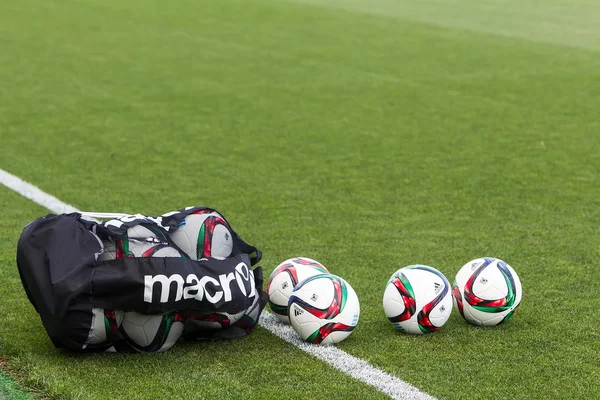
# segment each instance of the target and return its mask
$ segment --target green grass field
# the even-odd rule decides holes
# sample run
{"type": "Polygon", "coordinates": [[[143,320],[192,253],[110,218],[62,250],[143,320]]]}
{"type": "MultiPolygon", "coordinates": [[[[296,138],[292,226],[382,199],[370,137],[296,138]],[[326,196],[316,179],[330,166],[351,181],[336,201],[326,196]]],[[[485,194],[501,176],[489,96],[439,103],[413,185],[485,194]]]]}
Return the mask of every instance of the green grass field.
{"type": "MultiPolygon", "coordinates": [[[[266,275],[282,260],[299,254],[316,259],[351,283],[361,300],[361,319],[355,332],[338,347],[440,399],[600,399],[600,33],[600,4],[587,0],[506,1],[430,0],[415,2],[388,0],[261,0],[177,1],[24,0],[0,3],[0,167],[82,210],[159,214],[190,205],[208,205],[221,211],[245,240],[263,249],[266,275]],[[517,270],[525,293],[520,310],[505,326],[483,329],[467,325],[456,311],[439,333],[417,337],[398,334],[382,313],[381,299],[388,276],[401,267],[418,262],[436,267],[451,280],[465,262],[483,256],[501,257],[517,270]]],[[[179,344],[168,352],[154,355],[105,354],[78,355],[54,349],[21,286],[15,262],[16,242],[24,225],[48,211],[0,185],[0,357],[21,383],[52,399],[233,398],[277,399],[386,398],[382,393],[313,358],[260,327],[247,338],[227,342],[179,344]]]]}

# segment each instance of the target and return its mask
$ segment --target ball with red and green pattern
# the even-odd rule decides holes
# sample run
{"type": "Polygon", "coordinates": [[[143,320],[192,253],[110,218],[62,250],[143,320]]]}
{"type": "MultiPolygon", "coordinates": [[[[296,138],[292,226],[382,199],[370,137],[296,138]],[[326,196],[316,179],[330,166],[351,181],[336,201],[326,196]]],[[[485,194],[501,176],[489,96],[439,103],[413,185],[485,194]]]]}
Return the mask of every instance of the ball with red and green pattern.
{"type": "Polygon", "coordinates": [[[179,339],[182,335],[184,329],[185,317],[184,313],[174,312],[170,312],[160,315],[150,315],[138,313],[133,312],[125,312],[119,331],[126,343],[138,352],[161,352],[170,349],[179,339]]]}
{"type": "Polygon", "coordinates": [[[122,322],[124,313],[124,311],[99,308],[94,307],[92,310],[92,321],[90,331],[87,342],[90,345],[98,345],[111,343],[119,338],[118,330],[122,322]]]}
{"type": "Polygon", "coordinates": [[[228,224],[222,215],[215,211],[207,208],[199,210],[188,215],[180,222],[175,230],[169,233],[171,239],[190,259],[199,260],[209,258],[223,259],[229,257],[233,250],[233,239],[230,228],[228,224]]]}
{"type": "Polygon", "coordinates": [[[305,257],[295,257],[286,260],[281,263],[274,269],[269,278],[267,285],[267,293],[269,296],[269,305],[274,314],[284,323],[289,323],[288,312],[288,304],[289,298],[296,285],[301,281],[309,277],[330,272],[322,264],[312,259],[305,257]]]}
{"type": "Polygon", "coordinates": [[[412,265],[400,269],[391,276],[384,290],[383,303],[384,312],[389,321],[401,332],[412,334],[424,334],[437,331],[447,322],[452,310],[452,298],[450,284],[444,275],[435,268],[424,265],[412,265]]]}
{"type": "Polygon", "coordinates": [[[241,319],[245,312],[244,310],[228,312],[203,311],[190,309],[186,311],[186,329],[192,333],[201,331],[212,330],[217,330],[227,328],[231,326],[241,319]]]}
{"type": "Polygon", "coordinates": [[[490,257],[485,257],[470,261],[463,266],[456,275],[453,287],[453,294],[455,306],[465,320],[474,325],[492,326],[501,324],[509,320],[519,307],[522,297],[522,287],[519,277],[513,268],[505,262],[499,259],[490,257]]]}
{"type": "Polygon", "coordinates": [[[303,340],[313,344],[326,344],[337,343],[347,338],[357,325],[360,313],[360,306],[358,297],[350,284],[340,277],[332,274],[321,274],[307,278],[296,285],[289,299],[288,306],[288,315],[291,325],[303,340]]]}

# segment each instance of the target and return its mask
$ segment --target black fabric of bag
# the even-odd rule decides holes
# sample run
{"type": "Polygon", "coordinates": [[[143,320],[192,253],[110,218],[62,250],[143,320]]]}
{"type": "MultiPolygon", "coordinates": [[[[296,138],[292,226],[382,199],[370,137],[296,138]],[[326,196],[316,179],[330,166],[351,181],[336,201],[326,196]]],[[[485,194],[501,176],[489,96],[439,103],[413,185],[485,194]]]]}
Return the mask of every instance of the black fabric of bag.
{"type": "MultiPolygon", "coordinates": [[[[263,277],[260,267],[252,268],[261,258],[260,251],[244,242],[233,230],[234,242],[232,255],[224,260],[210,259],[199,261],[182,258],[163,257],[123,258],[98,262],[97,257],[103,250],[102,240],[117,238],[136,224],[148,224],[159,231],[172,229],[187,215],[186,209],[167,217],[165,226],[161,226],[161,217],[154,218],[141,216],[111,223],[98,224],[82,219],[79,213],[57,215],[51,214],[34,221],[24,228],[17,246],[17,263],[22,283],[28,298],[40,316],[44,327],[55,346],[78,350],[105,350],[107,345],[91,346],[87,344],[91,328],[93,307],[153,314],[190,309],[203,311],[226,312],[243,310],[258,302],[256,318],[240,323],[242,331],[236,331],[237,337],[252,331],[266,302],[266,295],[262,289],[263,277]]],[[[222,338],[231,338],[231,332],[222,332],[222,338]]]]}
{"type": "Polygon", "coordinates": [[[58,216],[52,214],[38,219],[26,226],[19,240],[17,248],[17,263],[24,288],[31,302],[40,315],[43,324],[50,338],[57,347],[81,348],[87,339],[92,319],[91,304],[92,280],[96,255],[102,251],[102,245],[98,238],[89,230],[90,224],[79,219],[79,214],[73,214],[58,216]]]}

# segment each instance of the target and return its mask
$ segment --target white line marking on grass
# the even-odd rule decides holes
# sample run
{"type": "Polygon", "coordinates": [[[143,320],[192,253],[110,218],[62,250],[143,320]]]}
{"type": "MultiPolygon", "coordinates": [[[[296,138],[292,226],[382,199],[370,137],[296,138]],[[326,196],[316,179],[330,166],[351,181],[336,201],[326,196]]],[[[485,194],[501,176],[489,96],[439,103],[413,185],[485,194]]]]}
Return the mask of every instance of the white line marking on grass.
{"type": "MultiPolygon", "coordinates": [[[[434,400],[434,398],[402,380],[376,368],[365,361],[353,356],[334,346],[328,346],[312,345],[301,340],[290,325],[281,324],[274,315],[264,310],[259,321],[260,325],[272,333],[309,354],[325,362],[346,374],[358,380],[371,386],[395,399],[410,400],[434,400]]],[[[0,168],[0,183],[25,197],[55,213],[69,213],[81,211],[72,206],[61,201],[55,197],[42,191],[37,187],[5,171],[0,168]]]]}
{"type": "Polygon", "coordinates": [[[398,378],[391,375],[374,367],[365,361],[351,355],[332,345],[313,345],[303,341],[299,337],[290,325],[284,324],[279,321],[276,316],[264,310],[260,318],[260,325],[282,339],[350,376],[371,386],[388,395],[394,399],[415,400],[433,400],[434,398],[398,378]]]}
{"type": "Polygon", "coordinates": [[[18,177],[0,169],[0,183],[38,204],[57,214],[77,212],[79,211],[74,207],[61,201],[55,197],[42,191],[41,189],[23,180],[18,177]]]}

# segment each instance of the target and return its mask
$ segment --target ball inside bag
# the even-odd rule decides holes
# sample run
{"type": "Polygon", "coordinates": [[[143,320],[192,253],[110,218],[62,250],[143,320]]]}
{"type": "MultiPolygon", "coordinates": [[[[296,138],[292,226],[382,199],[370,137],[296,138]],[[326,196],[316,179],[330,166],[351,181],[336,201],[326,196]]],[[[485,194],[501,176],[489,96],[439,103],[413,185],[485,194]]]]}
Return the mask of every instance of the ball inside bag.
{"type": "Polygon", "coordinates": [[[225,220],[218,212],[207,209],[203,209],[195,212],[186,216],[179,224],[176,230],[170,233],[170,237],[179,248],[192,259],[199,260],[207,258],[211,258],[223,259],[229,257],[233,250],[233,238],[228,224],[225,220]]]}
{"type": "Polygon", "coordinates": [[[186,327],[190,332],[209,330],[217,330],[226,328],[234,324],[242,318],[246,310],[242,310],[237,312],[233,312],[229,313],[225,312],[215,312],[197,311],[193,309],[186,311],[186,327]]]}
{"type": "Polygon", "coordinates": [[[121,334],[127,343],[136,350],[142,352],[160,352],[170,349],[182,335],[184,328],[184,317],[182,313],[172,312],[161,315],[148,315],[135,312],[125,312],[120,329],[121,334]]]}
{"type": "Polygon", "coordinates": [[[386,316],[399,331],[411,334],[422,334],[435,332],[445,324],[452,312],[452,298],[450,284],[444,275],[433,267],[422,265],[412,265],[400,269],[393,274],[386,285],[383,298],[383,307],[386,316]]]}
{"type": "Polygon", "coordinates": [[[124,312],[119,310],[114,310],[99,308],[93,308],[92,312],[93,314],[91,330],[87,342],[89,344],[95,345],[114,341],[118,336],[118,329],[122,323],[124,312]]]}
{"type": "Polygon", "coordinates": [[[319,274],[306,279],[296,285],[289,299],[288,306],[288,315],[292,326],[302,339],[313,344],[326,344],[337,343],[347,338],[355,328],[359,320],[360,306],[358,297],[353,289],[345,280],[338,276],[330,274],[319,274]]]}
{"type": "Polygon", "coordinates": [[[453,286],[453,294],[455,306],[465,320],[474,325],[492,326],[501,324],[509,320],[519,307],[522,297],[522,287],[519,277],[513,268],[505,262],[496,258],[486,257],[470,261],[463,266],[457,274],[453,286]]]}

